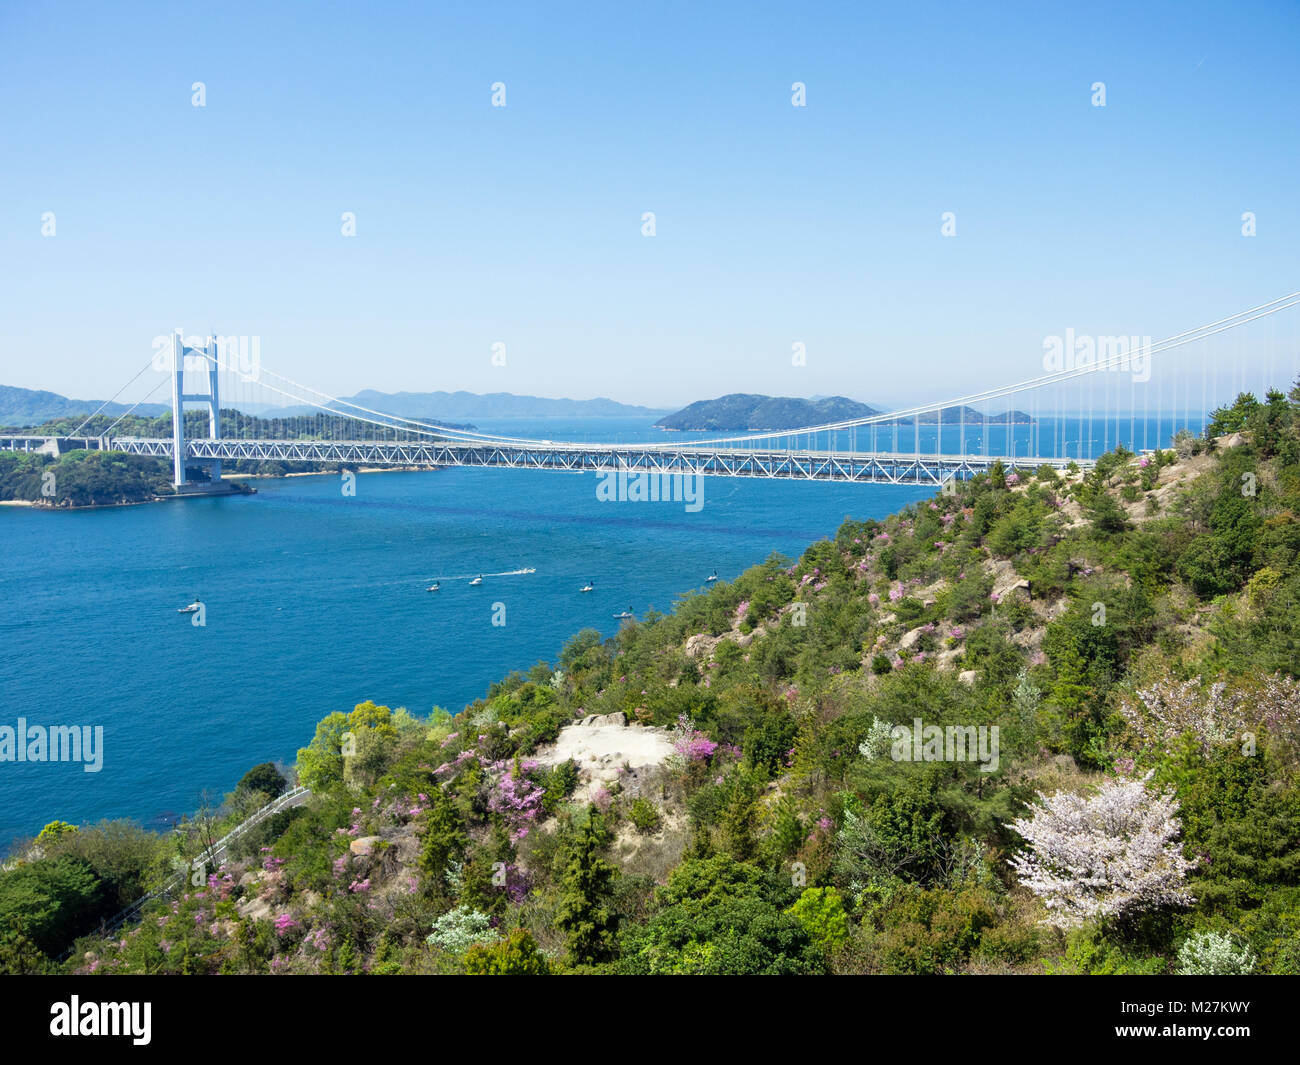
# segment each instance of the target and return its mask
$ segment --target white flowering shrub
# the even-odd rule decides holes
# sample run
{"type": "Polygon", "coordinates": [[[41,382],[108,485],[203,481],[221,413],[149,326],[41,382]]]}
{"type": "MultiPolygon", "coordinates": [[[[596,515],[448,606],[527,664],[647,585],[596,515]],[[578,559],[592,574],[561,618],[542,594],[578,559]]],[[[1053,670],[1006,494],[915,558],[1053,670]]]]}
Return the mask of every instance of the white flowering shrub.
{"type": "Polygon", "coordinates": [[[1225,682],[1217,682],[1206,689],[1197,681],[1179,682],[1166,675],[1121,702],[1121,712],[1143,746],[1155,746],[1167,752],[1185,735],[1194,736],[1206,754],[1217,746],[1235,743],[1245,734],[1263,726],[1279,739],[1293,736],[1300,727],[1300,681],[1274,674],[1252,688],[1230,687],[1225,682]]]}
{"type": "Polygon", "coordinates": [[[497,711],[489,705],[482,708],[467,717],[468,730],[471,734],[475,734],[493,726],[499,721],[497,711]]]}
{"type": "Polygon", "coordinates": [[[425,940],[429,944],[456,954],[463,954],[473,945],[491,942],[498,938],[496,931],[490,927],[490,916],[465,906],[459,906],[439,917],[434,923],[433,931],[425,940]]]}
{"type": "Polygon", "coordinates": [[[1061,928],[1074,928],[1093,918],[1119,918],[1163,907],[1191,905],[1195,898],[1181,885],[1196,863],[1185,858],[1176,840],[1181,831],[1177,802],[1171,793],[1152,793],[1141,780],[1122,779],[1107,782],[1091,797],[1063,790],[1049,797],[1041,794],[1031,817],[1018,819],[1010,825],[1030,846],[1010,861],[1021,883],[1041,899],[1050,913],[1045,922],[1061,928]]]}
{"type": "Polygon", "coordinates": [[[859,746],[859,753],[869,760],[874,760],[890,750],[892,739],[892,726],[887,722],[883,722],[873,716],[873,722],[866,738],[859,746]]]}
{"type": "Polygon", "coordinates": [[[1012,704],[1019,719],[1026,725],[1032,725],[1042,696],[1042,690],[1033,683],[1026,669],[1021,669],[1018,674],[1016,687],[1012,690],[1012,704]]]}
{"type": "Polygon", "coordinates": [[[1184,942],[1178,952],[1178,974],[1183,975],[1247,975],[1251,973],[1258,959],[1246,944],[1239,944],[1232,936],[1213,932],[1194,933],[1184,942]]]}

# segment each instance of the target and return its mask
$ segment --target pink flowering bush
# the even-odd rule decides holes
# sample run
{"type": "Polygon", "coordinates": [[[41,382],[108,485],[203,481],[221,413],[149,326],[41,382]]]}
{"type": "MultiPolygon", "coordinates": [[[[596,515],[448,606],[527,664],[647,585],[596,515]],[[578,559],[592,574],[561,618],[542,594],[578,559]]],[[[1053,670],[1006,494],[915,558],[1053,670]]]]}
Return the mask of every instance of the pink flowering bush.
{"type": "Polygon", "coordinates": [[[525,829],[537,819],[542,807],[545,790],[528,777],[528,773],[535,771],[539,765],[536,761],[526,760],[518,763],[502,761],[491,765],[492,772],[499,774],[492,788],[488,801],[489,810],[500,815],[509,828],[516,830],[525,829]]]}
{"type": "Polygon", "coordinates": [[[693,722],[684,714],[679,716],[675,732],[674,751],[689,763],[708,761],[719,745],[709,738],[707,734],[694,728],[693,722]]]}

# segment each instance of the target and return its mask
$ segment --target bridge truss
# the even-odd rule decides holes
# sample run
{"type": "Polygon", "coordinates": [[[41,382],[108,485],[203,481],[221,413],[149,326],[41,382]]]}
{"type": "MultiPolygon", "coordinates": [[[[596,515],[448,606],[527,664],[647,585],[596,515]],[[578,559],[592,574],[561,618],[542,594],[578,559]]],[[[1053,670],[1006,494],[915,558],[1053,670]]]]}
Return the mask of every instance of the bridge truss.
{"type": "MultiPolygon", "coordinates": [[[[673,450],[656,447],[556,444],[548,446],[426,441],[300,441],[199,439],[188,441],[188,454],[193,460],[310,462],[351,466],[436,467],[458,466],[662,476],[710,476],[940,486],[954,477],[965,480],[989,469],[998,460],[1006,467],[1036,468],[1043,463],[1062,470],[1076,460],[1033,457],[888,453],[854,453],[808,450],[772,450],[683,447],[673,450]]],[[[109,442],[112,449],[142,456],[171,457],[171,440],[116,437],[109,442]]]]}

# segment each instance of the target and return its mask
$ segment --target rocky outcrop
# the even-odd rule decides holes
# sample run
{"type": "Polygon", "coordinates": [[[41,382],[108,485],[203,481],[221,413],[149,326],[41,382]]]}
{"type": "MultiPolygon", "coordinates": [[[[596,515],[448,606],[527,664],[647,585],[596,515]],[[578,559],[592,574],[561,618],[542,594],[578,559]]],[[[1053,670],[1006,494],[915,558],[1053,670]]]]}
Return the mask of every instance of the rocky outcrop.
{"type": "Polygon", "coordinates": [[[705,634],[696,634],[687,639],[684,649],[686,654],[693,658],[706,658],[710,656],[719,639],[705,634]]]}
{"type": "Polygon", "coordinates": [[[349,844],[349,849],[353,855],[366,856],[371,854],[375,847],[380,841],[381,837],[377,836],[366,836],[351,840],[349,844]]]}
{"type": "Polygon", "coordinates": [[[674,753],[673,735],[669,729],[627,723],[623,712],[604,715],[589,715],[581,721],[562,729],[554,743],[539,747],[534,756],[541,764],[554,765],[573,760],[580,770],[579,796],[589,800],[603,787],[617,781],[625,791],[636,794],[653,773],[674,753]]]}

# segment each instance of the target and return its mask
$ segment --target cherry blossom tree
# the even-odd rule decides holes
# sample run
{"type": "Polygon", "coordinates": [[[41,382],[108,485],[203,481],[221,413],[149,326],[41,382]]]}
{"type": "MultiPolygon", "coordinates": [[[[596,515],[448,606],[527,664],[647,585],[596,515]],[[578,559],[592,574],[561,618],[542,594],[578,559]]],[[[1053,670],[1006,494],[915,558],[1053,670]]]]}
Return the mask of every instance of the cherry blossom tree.
{"type": "Polygon", "coordinates": [[[1029,847],[1010,861],[1022,884],[1044,901],[1049,913],[1045,923],[1070,929],[1096,918],[1122,918],[1166,906],[1189,906],[1195,899],[1182,883],[1196,863],[1185,858],[1176,840],[1181,830],[1177,802],[1171,793],[1153,793],[1142,780],[1120,779],[1104,783],[1094,796],[1060,791],[1049,797],[1041,793],[1030,817],[1018,819],[1009,826],[1027,841],[1029,847]]]}
{"type": "Polygon", "coordinates": [[[1285,742],[1300,730],[1300,682],[1278,675],[1267,677],[1251,687],[1231,686],[1221,681],[1204,688],[1199,681],[1178,682],[1167,674],[1140,689],[1121,703],[1121,711],[1139,741],[1145,746],[1154,746],[1168,752],[1185,735],[1193,736],[1207,755],[1216,746],[1239,742],[1262,726],[1279,741],[1285,742]]]}

